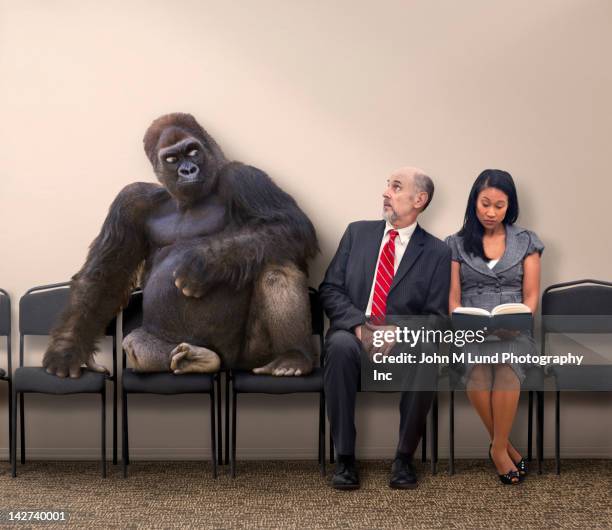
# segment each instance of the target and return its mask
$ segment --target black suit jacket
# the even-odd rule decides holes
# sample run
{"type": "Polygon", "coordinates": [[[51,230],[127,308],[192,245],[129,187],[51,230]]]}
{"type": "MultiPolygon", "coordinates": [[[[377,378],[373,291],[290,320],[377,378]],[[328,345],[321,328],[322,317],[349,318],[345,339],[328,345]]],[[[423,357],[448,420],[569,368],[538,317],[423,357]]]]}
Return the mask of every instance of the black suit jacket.
{"type": "MultiPolygon", "coordinates": [[[[382,221],[360,221],[349,224],[340,242],[339,247],[329,266],[324,279],[319,288],[320,298],[330,321],[330,332],[337,330],[351,330],[366,321],[365,313],[377,265],[378,255],[386,223],[382,221]]],[[[451,262],[451,250],[447,245],[424,230],[417,224],[394,277],[387,299],[387,315],[435,315],[446,316],[448,311],[451,262]]]]}

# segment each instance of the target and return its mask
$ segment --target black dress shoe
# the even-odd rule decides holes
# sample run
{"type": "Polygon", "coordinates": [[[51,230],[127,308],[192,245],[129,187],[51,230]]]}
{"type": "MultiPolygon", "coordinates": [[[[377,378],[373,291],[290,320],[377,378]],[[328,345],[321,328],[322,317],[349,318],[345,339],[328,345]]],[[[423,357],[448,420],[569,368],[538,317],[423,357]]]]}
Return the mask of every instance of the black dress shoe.
{"type": "Polygon", "coordinates": [[[391,476],[389,484],[390,487],[396,489],[415,489],[418,485],[416,471],[411,460],[407,460],[399,458],[396,458],[392,465],[391,476]]]}
{"type": "Polygon", "coordinates": [[[336,467],[331,483],[332,487],[339,490],[354,490],[360,487],[359,477],[354,457],[338,456],[336,467]]]}

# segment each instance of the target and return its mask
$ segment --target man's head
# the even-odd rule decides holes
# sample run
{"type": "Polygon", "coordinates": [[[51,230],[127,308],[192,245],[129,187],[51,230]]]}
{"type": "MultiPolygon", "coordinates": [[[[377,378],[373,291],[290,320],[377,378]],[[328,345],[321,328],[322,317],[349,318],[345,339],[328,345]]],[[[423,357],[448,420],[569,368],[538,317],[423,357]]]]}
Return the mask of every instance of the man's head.
{"type": "Polygon", "coordinates": [[[402,228],[413,224],[418,216],[430,204],[434,191],[434,184],[430,177],[421,169],[413,167],[403,167],[393,172],[387,180],[386,188],[383,194],[383,217],[396,228],[402,228]]]}

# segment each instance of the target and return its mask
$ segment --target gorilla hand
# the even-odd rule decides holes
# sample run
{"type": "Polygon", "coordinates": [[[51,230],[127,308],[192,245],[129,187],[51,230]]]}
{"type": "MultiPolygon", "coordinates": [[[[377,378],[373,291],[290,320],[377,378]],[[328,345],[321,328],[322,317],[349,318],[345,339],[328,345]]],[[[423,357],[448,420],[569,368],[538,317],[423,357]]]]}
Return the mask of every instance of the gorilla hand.
{"type": "Polygon", "coordinates": [[[70,338],[53,339],[45,353],[43,359],[43,366],[49,374],[56,375],[62,379],[69,375],[72,378],[78,378],[81,374],[81,366],[83,363],[80,350],[74,342],[70,338]]]}
{"type": "Polygon", "coordinates": [[[175,286],[181,291],[184,296],[198,298],[202,297],[205,291],[205,284],[204,280],[205,276],[206,261],[202,249],[195,248],[188,251],[183,255],[182,262],[174,272],[175,286]]]}

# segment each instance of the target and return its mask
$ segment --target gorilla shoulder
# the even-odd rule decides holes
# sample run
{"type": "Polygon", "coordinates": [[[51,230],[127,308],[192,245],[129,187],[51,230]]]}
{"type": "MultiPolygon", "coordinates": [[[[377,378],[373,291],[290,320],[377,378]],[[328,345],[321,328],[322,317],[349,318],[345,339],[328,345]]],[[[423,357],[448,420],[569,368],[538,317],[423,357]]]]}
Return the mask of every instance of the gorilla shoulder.
{"type": "Polygon", "coordinates": [[[111,210],[120,210],[123,215],[132,218],[136,218],[140,220],[145,216],[150,213],[158,206],[172,197],[170,195],[164,187],[156,183],[142,182],[135,182],[124,187],[118,194],[112,204],[111,210]]]}

